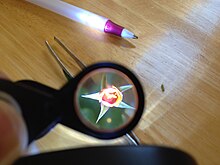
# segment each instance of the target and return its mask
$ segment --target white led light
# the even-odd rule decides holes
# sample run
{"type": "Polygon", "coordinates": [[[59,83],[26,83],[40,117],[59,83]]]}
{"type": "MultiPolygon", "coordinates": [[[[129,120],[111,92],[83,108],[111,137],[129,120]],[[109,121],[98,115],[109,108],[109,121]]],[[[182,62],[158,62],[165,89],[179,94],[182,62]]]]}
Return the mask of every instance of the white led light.
{"type": "Polygon", "coordinates": [[[121,31],[118,25],[116,26],[115,27],[116,24],[109,20],[109,19],[86,10],[80,8],[62,1],[60,0],[26,0],[26,1],[34,4],[54,12],[58,14],[63,16],[80,23],[95,29],[99,30],[103,32],[109,33],[126,38],[137,38],[133,33],[122,27],[121,26],[121,31]],[[111,26],[110,31],[109,28],[106,32],[106,23],[109,22],[109,26],[111,26]]]}
{"type": "Polygon", "coordinates": [[[96,29],[102,31],[104,31],[104,27],[108,19],[104,17],[98,15],[88,11],[72,5],[62,1],[58,0],[25,0],[27,1],[34,4],[52,11],[56,13],[66,17],[77,22],[81,23],[85,25],[96,29]]]}

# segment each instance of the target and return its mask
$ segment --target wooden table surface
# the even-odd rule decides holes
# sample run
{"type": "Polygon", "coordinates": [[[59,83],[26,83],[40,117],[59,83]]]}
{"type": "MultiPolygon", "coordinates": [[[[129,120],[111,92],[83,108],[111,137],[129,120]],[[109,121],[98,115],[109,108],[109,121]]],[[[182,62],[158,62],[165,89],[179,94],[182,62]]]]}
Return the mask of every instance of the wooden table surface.
{"type": "MultiPolygon", "coordinates": [[[[102,61],[118,62],[128,67],[136,73],[143,84],[147,103],[144,114],[139,124],[134,130],[144,144],[152,144],[170,146],[179,148],[193,155],[200,165],[216,165],[220,163],[220,45],[220,0],[111,0],[86,0],[82,1],[74,0],[65,0],[72,4],[107,17],[129,29],[139,36],[139,40],[127,40],[105,34],[28,3],[22,0],[1,0],[0,5],[0,70],[6,73],[12,80],[31,79],[58,89],[66,82],[61,70],[48,51],[44,43],[47,39],[59,54],[73,74],[77,74],[80,70],[77,66],[64,52],[53,39],[54,35],[61,38],[82,61],[88,65],[102,61]],[[165,91],[160,91],[163,83],[165,91]]],[[[45,137],[36,143],[41,151],[55,150],[65,148],[103,144],[105,142],[79,134],[59,125],[45,137]]],[[[123,143],[122,138],[108,142],[112,143],[123,143]]]]}

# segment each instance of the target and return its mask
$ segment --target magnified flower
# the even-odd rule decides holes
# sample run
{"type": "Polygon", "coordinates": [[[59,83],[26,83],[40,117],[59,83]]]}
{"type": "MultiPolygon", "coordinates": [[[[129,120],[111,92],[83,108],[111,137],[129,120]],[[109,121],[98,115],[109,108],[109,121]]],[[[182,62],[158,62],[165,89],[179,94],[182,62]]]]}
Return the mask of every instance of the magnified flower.
{"type": "Polygon", "coordinates": [[[121,102],[123,98],[123,94],[114,86],[113,86],[109,88],[102,89],[99,94],[99,102],[108,107],[111,107],[118,106],[121,102]]]}
{"type": "Polygon", "coordinates": [[[130,85],[121,86],[118,88],[116,87],[112,85],[112,86],[107,85],[106,76],[103,76],[102,82],[101,91],[96,93],[84,95],[81,95],[81,97],[90,99],[99,101],[101,108],[99,115],[96,121],[97,124],[99,121],[106,113],[111,107],[123,108],[128,109],[133,109],[135,108],[123,102],[123,92],[124,92],[132,88],[134,86],[130,85]]]}

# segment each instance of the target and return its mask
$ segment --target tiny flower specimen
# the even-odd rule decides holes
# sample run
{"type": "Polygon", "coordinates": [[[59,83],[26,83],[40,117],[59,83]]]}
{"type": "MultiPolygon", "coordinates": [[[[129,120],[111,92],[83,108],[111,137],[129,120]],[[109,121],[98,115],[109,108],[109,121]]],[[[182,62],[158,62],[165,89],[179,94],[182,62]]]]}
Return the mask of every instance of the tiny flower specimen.
{"type": "Polygon", "coordinates": [[[90,94],[85,95],[81,95],[81,97],[90,99],[99,101],[100,106],[101,106],[99,115],[96,121],[97,124],[99,121],[106,113],[110,108],[114,107],[128,109],[133,109],[135,108],[123,102],[123,92],[124,92],[132,88],[134,86],[130,85],[127,85],[118,87],[118,88],[113,85],[109,85],[107,82],[107,80],[106,76],[103,76],[101,86],[101,90],[98,92],[97,92],[90,94]]]}

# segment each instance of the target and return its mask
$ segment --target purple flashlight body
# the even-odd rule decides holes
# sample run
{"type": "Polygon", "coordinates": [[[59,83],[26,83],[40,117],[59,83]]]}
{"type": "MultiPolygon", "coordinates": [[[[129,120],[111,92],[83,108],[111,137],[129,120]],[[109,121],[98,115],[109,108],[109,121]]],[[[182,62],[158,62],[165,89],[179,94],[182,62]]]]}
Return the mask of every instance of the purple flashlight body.
{"type": "Polygon", "coordinates": [[[109,33],[114,35],[122,37],[121,36],[123,29],[125,28],[115,23],[110,20],[108,20],[105,25],[104,30],[105,33],[109,33]]]}

